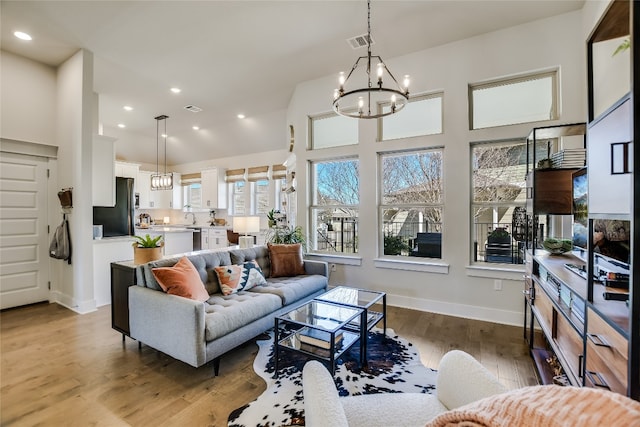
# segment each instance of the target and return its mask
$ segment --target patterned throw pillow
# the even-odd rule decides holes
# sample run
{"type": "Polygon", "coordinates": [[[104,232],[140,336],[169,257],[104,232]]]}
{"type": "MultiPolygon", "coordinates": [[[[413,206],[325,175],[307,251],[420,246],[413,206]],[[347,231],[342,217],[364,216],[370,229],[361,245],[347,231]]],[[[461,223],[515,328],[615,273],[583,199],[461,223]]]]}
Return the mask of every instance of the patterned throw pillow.
{"type": "Polygon", "coordinates": [[[220,284],[221,290],[224,295],[230,295],[238,292],[242,290],[246,290],[259,285],[265,285],[266,281],[258,264],[253,261],[248,261],[240,265],[227,265],[214,268],[220,284]]]}

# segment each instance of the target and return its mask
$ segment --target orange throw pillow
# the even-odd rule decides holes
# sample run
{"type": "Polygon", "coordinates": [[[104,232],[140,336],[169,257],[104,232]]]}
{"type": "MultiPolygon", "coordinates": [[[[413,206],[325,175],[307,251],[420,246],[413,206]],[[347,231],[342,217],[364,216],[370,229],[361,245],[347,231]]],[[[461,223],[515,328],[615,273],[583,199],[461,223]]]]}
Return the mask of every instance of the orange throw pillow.
{"type": "Polygon", "coordinates": [[[208,300],[209,296],[197,270],[190,260],[185,256],[180,259],[173,267],[160,267],[152,269],[153,274],[161,287],[166,293],[192,299],[203,302],[208,300]]]}
{"type": "Polygon", "coordinates": [[[302,248],[301,243],[293,244],[274,244],[268,243],[271,270],[270,277],[280,277],[302,275],[306,274],[304,267],[302,248]]]}

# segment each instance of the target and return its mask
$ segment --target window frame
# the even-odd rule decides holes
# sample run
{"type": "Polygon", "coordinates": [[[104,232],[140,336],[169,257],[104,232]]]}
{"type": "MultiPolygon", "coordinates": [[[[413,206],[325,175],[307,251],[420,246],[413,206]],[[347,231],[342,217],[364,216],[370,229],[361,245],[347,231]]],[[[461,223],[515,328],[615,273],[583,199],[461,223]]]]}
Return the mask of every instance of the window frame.
{"type": "MultiPolygon", "coordinates": [[[[376,141],[381,143],[401,140],[409,138],[415,138],[438,135],[444,134],[444,109],[445,95],[444,91],[437,91],[428,93],[416,95],[410,97],[408,103],[418,102],[426,100],[440,98],[441,102],[440,128],[440,132],[432,133],[426,133],[409,136],[405,136],[394,138],[384,139],[384,121],[385,117],[382,117],[377,120],[377,130],[376,141]]],[[[391,104],[388,102],[378,104],[378,113],[382,113],[382,108],[391,104]]]]}
{"type": "MultiPolygon", "coordinates": [[[[355,155],[309,160],[307,161],[309,174],[309,192],[308,196],[309,204],[308,208],[309,234],[308,251],[314,254],[320,255],[343,256],[352,256],[358,254],[358,235],[360,208],[360,178],[358,173],[358,204],[331,204],[323,205],[317,203],[317,186],[315,170],[314,166],[318,164],[345,161],[356,161],[359,169],[360,165],[360,158],[355,155]],[[351,252],[334,250],[335,251],[317,249],[318,245],[318,225],[320,222],[314,212],[324,209],[341,209],[355,211],[356,218],[353,224],[353,249],[351,252]]],[[[341,229],[341,245],[344,245],[343,233],[341,229]]]]}
{"type": "MultiPolygon", "coordinates": [[[[359,126],[356,126],[355,142],[348,144],[337,145],[333,145],[325,147],[315,147],[314,123],[316,121],[333,118],[345,118],[333,112],[321,113],[323,114],[312,115],[308,116],[308,149],[314,151],[327,149],[331,149],[345,147],[349,147],[358,146],[360,137],[359,132],[359,126]]],[[[352,118],[347,120],[353,120],[352,118]]]]}
{"type": "Polygon", "coordinates": [[[469,182],[470,188],[469,221],[470,225],[469,232],[469,251],[470,263],[477,266],[489,267],[494,266],[498,268],[508,266],[517,266],[522,265],[522,262],[518,262],[519,256],[517,249],[514,253],[513,244],[519,245],[519,240],[513,238],[513,212],[512,214],[511,223],[499,221],[487,223],[487,229],[484,234],[476,228],[478,224],[484,224],[476,221],[476,210],[482,208],[495,210],[503,209],[507,210],[520,207],[526,211],[526,175],[521,182],[521,189],[513,200],[509,201],[494,200],[488,201],[475,201],[474,171],[476,171],[474,149],[481,146],[520,146],[524,160],[513,167],[519,167],[526,170],[526,157],[527,147],[526,138],[520,137],[513,138],[498,139],[479,141],[474,141],[469,144],[469,152],[470,165],[469,174],[470,178],[469,182]],[[511,237],[511,242],[512,262],[487,261],[486,249],[482,249],[484,259],[479,259],[480,250],[477,245],[488,243],[488,238],[489,232],[498,228],[505,228],[505,225],[511,237]],[[480,242],[478,236],[487,234],[487,240],[480,242]],[[518,197],[524,196],[521,202],[517,202],[518,197]]]}
{"type": "Polygon", "coordinates": [[[554,68],[541,71],[530,72],[509,77],[505,77],[493,79],[481,82],[471,83],[468,84],[468,110],[469,130],[476,130],[491,129],[499,127],[541,122],[559,119],[559,102],[560,98],[559,75],[559,68],[554,68]],[[511,85],[530,81],[543,79],[551,76],[552,82],[552,92],[551,96],[552,102],[552,106],[550,114],[550,118],[541,120],[527,121],[501,124],[492,126],[481,127],[475,127],[474,118],[474,107],[475,109],[473,94],[475,90],[479,90],[511,85]]]}
{"type": "Polygon", "coordinates": [[[443,259],[442,252],[444,237],[444,191],[445,164],[444,157],[445,151],[444,146],[432,146],[434,147],[417,148],[413,149],[378,152],[378,219],[377,223],[378,231],[378,256],[388,259],[399,260],[409,260],[417,262],[431,263],[443,259]],[[427,152],[439,152],[441,157],[440,172],[441,187],[440,190],[440,201],[437,203],[401,203],[385,204],[384,201],[384,158],[387,157],[402,155],[418,155],[427,152]],[[440,209],[440,215],[442,219],[439,224],[440,232],[440,257],[410,256],[413,248],[409,248],[407,255],[386,255],[384,246],[385,238],[384,223],[385,211],[393,208],[408,209],[440,209]]]}

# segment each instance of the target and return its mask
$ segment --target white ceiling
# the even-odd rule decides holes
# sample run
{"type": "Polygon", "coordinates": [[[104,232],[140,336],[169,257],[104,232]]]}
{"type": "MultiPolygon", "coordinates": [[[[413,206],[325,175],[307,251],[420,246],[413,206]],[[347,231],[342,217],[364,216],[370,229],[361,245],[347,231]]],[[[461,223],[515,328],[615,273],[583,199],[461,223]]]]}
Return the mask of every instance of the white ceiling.
{"type": "MultiPolygon", "coordinates": [[[[297,83],[347,71],[362,51],[353,51],[345,40],[366,33],[367,1],[59,1],[1,1],[1,49],[57,67],[82,47],[94,53],[94,89],[100,98],[100,118],[105,134],[128,142],[116,145],[117,158],[152,164],[156,162],[156,115],[168,114],[167,129],[170,136],[167,151],[169,165],[287,148],[286,109],[297,83]],[[12,35],[18,29],[34,36],[31,42],[20,41],[12,35]],[[186,111],[183,107],[190,104],[203,108],[199,114],[186,111]],[[183,91],[176,96],[168,90],[175,85],[183,91]],[[235,117],[242,111],[248,118],[241,121],[235,117]],[[116,128],[117,123],[126,123],[126,130],[116,128]],[[130,112],[123,111],[124,104],[135,108],[130,112]],[[201,131],[192,130],[194,124],[200,125],[201,131]],[[171,149],[186,146],[190,149],[171,149]]],[[[585,0],[541,1],[430,1],[374,0],[371,13],[373,53],[387,59],[435,46],[581,8],[585,0]]],[[[332,94],[327,93],[327,107],[329,111],[332,94]]]]}

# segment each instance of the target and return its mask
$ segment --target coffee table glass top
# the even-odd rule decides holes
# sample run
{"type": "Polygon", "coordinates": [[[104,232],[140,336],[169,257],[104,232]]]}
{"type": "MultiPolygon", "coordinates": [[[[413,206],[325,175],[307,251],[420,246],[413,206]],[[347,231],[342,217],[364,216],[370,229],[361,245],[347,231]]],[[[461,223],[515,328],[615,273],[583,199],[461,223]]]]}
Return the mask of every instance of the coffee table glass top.
{"type": "Polygon", "coordinates": [[[279,317],[281,320],[306,326],[311,326],[331,332],[338,330],[348,322],[361,314],[361,310],[354,308],[332,304],[321,301],[313,300],[279,317]]]}
{"type": "Polygon", "coordinates": [[[373,291],[342,286],[338,286],[324,294],[316,297],[317,300],[333,302],[356,307],[367,308],[379,301],[385,294],[384,292],[373,291]]]}

